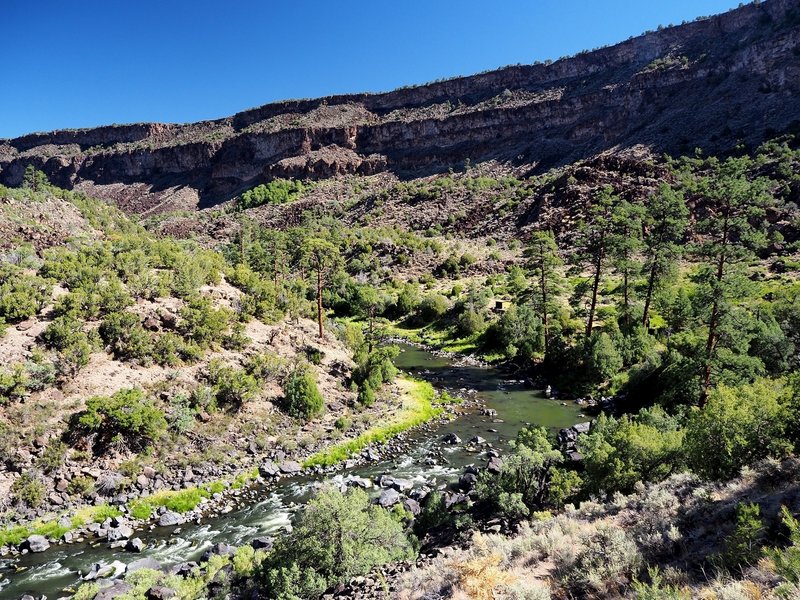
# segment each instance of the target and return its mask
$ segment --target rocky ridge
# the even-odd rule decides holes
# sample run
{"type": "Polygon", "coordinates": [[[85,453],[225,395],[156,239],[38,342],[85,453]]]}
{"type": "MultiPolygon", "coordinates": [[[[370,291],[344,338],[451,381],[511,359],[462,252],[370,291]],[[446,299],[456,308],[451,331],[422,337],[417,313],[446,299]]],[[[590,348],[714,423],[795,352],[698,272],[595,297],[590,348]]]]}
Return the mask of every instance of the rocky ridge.
{"type": "Polygon", "coordinates": [[[345,174],[395,173],[403,177],[415,177],[470,162],[496,160],[541,170],[599,154],[644,145],[653,151],[686,152],[698,146],[709,152],[724,152],[741,141],[751,145],[796,124],[800,106],[800,1],[771,0],[651,33],[605,48],[546,64],[512,66],[490,72],[379,94],[359,94],[280,102],[245,111],[228,118],[183,125],[149,123],[32,134],[0,142],[0,183],[18,185],[28,164],[41,168],[58,186],[78,189],[115,202],[127,211],[148,214],[215,205],[256,184],[277,177],[323,179],[345,174]]]}

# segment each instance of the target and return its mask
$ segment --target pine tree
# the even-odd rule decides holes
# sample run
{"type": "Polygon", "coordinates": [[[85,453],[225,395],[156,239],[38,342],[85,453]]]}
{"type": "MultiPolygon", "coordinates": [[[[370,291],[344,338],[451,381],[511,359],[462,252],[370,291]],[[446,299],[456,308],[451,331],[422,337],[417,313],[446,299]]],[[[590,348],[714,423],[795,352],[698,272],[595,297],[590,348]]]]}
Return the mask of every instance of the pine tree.
{"type": "Polygon", "coordinates": [[[549,318],[555,308],[554,300],[558,291],[557,276],[557,268],[563,264],[561,260],[553,233],[549,231],[540,231],[534,233],[525,252],[528,259],[527,267],[535,281],[533,288],[534,292],[534,302],[543,325],[545,356],[548,350],[550,335],[550,323],[549,318]]]}
{"type": "Polygon", "coordinates": [[[649,324],[649,312],[654,292],[663,278],[673,270],[681,255],[682,248],[681,243],[684,237],[688,221],[688,212],[683,195],[666,184],[662,184],[654,195],[648,199],[644,219],[645,271],[647,278],[642,324],[646,329],[649,324]]]}
{"type": "Polygon", "coordinates": [[[755,250],[766,245],[765,224],[765,211],[772,199],[767,192],[767,182],[761,178],[750,181],[747,177],[748,158],[730,158],[723,163],[715,165],[715,182],[704,182],[705,196],[704,216],[698,223],[697,230],[701,237],[697,252],[704,261],[700,273],[701,293],[706,304],[710,309],[707,321],[707,334],[702,371],[702,389],[700,405],[705,405],[712,382],[713,365],[718,353],[718,343],[724,334],[730,334],[731,346],[735,346],[738,338],[737,325],[727,318],[733,313],[735,300],[743,296],[748,282],[742,267],[750,260],[755,259],[755,250]]]}

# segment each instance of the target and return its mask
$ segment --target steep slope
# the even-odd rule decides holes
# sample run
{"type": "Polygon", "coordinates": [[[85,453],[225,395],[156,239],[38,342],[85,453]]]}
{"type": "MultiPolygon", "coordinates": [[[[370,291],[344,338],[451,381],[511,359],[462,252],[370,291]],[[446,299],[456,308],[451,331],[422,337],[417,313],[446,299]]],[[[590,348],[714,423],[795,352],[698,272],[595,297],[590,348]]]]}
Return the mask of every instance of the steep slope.
{"type": "Polygon", "coordinates": [[[223,119],[186,125],[140,124],[26,135],[0,144],[0,183],[18,185],[29,163],[45,171],[55,184],[114,200],[127,212],[146,213],[212,206],[257,183],[277,177],[325,178],[347,173],[370,174],[388,171],[407,178],[458,167],[468,158],[472,163],[493,159],[543,170],[608,151],[643,145],[654,151],[685,152],[699,146],[710,152],[724,152],[739,142],[752,144],[796,124],[800,105],[800,1],[770,0],[717,16],[643,35],[614,46],[545,64],[509,67],[495,71],[381,94],[360,94],[270,104],[223,119]]]}

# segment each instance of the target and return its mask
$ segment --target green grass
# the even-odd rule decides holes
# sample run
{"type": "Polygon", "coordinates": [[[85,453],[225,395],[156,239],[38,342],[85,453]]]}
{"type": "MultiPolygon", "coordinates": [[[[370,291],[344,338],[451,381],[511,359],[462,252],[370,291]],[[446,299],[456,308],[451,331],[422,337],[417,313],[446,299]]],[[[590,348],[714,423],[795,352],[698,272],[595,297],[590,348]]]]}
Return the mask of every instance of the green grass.
{"type": "Polygon", "coordinates": [[[114,507],[105,504],[83,508],[71,517],[69,526],[60,525],[57,518],[44,521],[40,520],[27,524],[0,529],[0,546],[9,545],[18,545],[31,535],[41,535],[53,539],[58,539],[67,532],[84,525],[89,522],[102,522],[107,518],[121,515],[120,511],[114,507]]]}
{"type": "MultiPolygon", "coordinates": [[[[144,520],[150,518],[154,510],[162,506],[170,511],[178,513],[186,513],[196,508],[204,498],[210,498],[213,494],[222,492],[228,487],[224,481],[216,481],[207,485],[179,490],[166,490],[155,493],[149,496],[132,501],[128,506],[131,514],[134,518],[144,520]]],[[[229,487],[239,489],[258,476],[257,468],[237,475],[229,487]]]]}
{"type": "Polygon", "coordinates": [[[381,444],[402,432],[422,424],[440,415],[443,411],[442,407],[436,405],[436,394],[430,383],[402,377],[397,380],[399,385],[404,388],[404,409],[392,423],[371,428],[354,439],[344,441],[328,449],[318,452],[304,461],[304,467],[323,466],[331,466],[344,461],[371,444],[381,444]]]}

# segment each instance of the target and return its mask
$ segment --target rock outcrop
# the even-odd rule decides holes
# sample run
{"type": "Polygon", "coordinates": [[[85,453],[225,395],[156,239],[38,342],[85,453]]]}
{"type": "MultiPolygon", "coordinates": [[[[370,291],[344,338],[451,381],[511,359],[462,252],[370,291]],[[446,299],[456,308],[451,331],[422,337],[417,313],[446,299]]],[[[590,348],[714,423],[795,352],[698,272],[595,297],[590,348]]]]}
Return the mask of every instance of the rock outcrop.
{"type": "Polygon", "coordinates": [[[223,119],[186,125],[139,124],[33,134],[0,142],[0,184],[17,185],[29,163],[44,171],[57,186],[79,189],[113,201],[128,212],[147,213],[215,205],[258,183],[278,177],[326,178],[346,174],[370,174],[386,171],[409,175],[440,171],[472,161],[495,159],[542,169],[642,143],[655,151],[688,152],[699,146],[712,153],[727,150],[740,141],[753,144],[774,133],[797,125],[800,103],[800,0],[767,0],[712,17],[642,35],[619,44],[546,64],[512,66],[494,71],[381,94],[357,94],[270,104],[223,119]]]}

